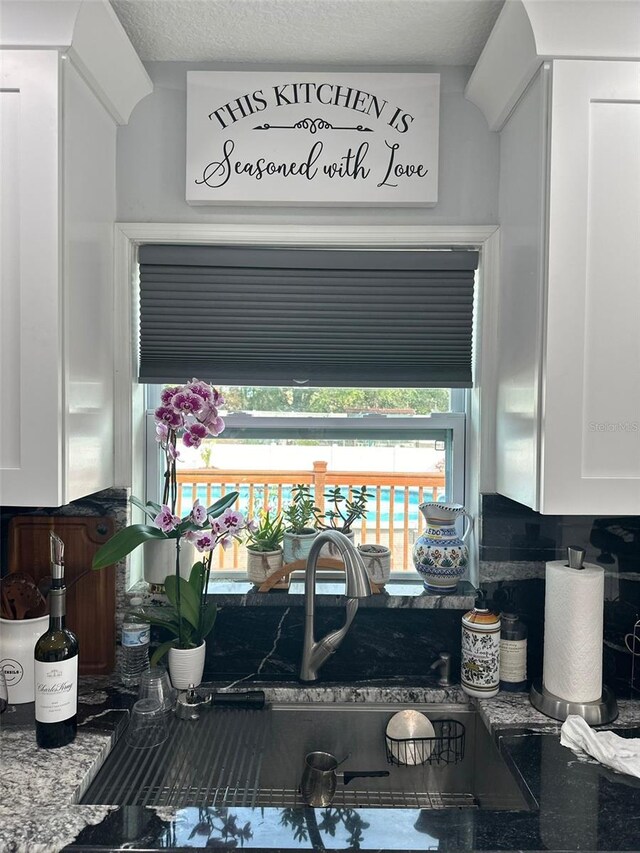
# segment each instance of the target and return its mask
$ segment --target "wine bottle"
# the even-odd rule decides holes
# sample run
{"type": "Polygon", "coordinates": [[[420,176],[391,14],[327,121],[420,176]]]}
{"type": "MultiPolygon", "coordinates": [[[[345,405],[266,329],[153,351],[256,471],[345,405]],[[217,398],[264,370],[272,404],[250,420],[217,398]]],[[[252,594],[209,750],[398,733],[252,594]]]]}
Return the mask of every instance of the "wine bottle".
{"type": "Polygon", "coordinates": [[[37,641],[34,649],[36,738],[38,746],[45,748],[55,748],[63,746],[73,741],[76,735],[77,725],[78,642],[76,636],[65,626],[66,608],[66,590],[64,582],[63,542],[52,532],[51,537],[51,560],[52,582],[48,597],[50,608],[49,628],[37,641]]]}

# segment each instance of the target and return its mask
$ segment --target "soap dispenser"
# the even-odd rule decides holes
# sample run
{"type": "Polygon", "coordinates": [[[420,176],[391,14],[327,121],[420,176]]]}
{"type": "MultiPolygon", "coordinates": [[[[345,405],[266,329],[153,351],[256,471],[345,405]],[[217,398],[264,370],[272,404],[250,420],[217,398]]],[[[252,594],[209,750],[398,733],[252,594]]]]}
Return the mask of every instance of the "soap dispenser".
{"type": "Polygon", "coordinates": [[[501,623],[500,616],[490,611],[486,601],[486,591],[479,589],[477,595],[474,608],[462,617],[461,676],[461,687],[468,695],[484,698],[495,696],[499,690],[500,639],[501,623]]]}

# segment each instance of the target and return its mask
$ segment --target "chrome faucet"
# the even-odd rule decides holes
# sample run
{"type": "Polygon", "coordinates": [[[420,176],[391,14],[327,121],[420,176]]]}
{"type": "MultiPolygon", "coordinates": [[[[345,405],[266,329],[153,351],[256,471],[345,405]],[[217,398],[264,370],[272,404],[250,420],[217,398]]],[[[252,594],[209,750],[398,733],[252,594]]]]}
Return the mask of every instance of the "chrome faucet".
{"type": "Polygon", "coordinates": [[[307,562],[305,580],[305,613],[304,642],[300,674],[300,680],[304,682],[315,682],[318,677],[318,671],[328,658],[337,650],[347,634],[357,611],[360,599],[371,595],[369,579],[362,558],[353,544],[345,535],[336,530],[323,530],[317,535],[310,550],[307,562]],[[320,552],[323,546],[328,541],[338,549],[345,565],[346,585],[346,620],[343,627],[330,633],[317,642],[314,633],[316,568],[320,552]]]}

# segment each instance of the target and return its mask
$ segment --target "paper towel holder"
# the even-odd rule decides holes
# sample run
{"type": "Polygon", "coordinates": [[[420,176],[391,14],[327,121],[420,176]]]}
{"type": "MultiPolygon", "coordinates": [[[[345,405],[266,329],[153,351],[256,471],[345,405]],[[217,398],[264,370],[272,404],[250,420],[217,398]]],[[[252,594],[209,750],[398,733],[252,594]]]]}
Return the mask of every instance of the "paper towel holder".
{"type": "Polygon", "coordinates": [[[563,722],[569,714],[575,714],[583,717],[588,724],[594,726],[607,724],[616,719],[619,712],[615,696],[609,688],[603,685],[601,699],[589,702],[572,702],[562,699],[546,690],[540,679],[533,682],[530,691],[530,700],[533,707],[547,716],[563,722]]]}

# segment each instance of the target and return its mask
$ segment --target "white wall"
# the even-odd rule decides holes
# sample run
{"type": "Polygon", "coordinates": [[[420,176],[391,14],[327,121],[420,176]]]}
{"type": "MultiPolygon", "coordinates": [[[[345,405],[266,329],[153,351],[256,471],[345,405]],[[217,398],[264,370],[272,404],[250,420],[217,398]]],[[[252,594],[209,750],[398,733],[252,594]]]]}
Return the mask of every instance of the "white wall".
{"type": "Polygon", "coordinates": [[[439,201],[435,207],[419,209],[401,208],[265,208],[229,206],[189,206],[185,199],[186,71],[191,70],[255,70],[251,67],[199,63],[158,62],[145,64],[154,84],[154,91],[136,106],[127,125],[118,128],[117,153],[117,213],[119,222],[288,222],[302,218],[306,224],[336,223],[336,219],[345,224],[482,225],[497,223],[498,216],[498,180],[499,158],[498,135],[489,131],[482,113],[464,97],[464,89],[472,68],[465,67],[393,68],[369,68],[361,70],[374,71],[388,70],[435,71],[441,74],[440,157],[439,201]]]}

